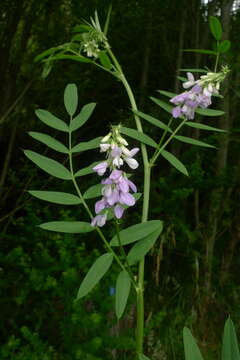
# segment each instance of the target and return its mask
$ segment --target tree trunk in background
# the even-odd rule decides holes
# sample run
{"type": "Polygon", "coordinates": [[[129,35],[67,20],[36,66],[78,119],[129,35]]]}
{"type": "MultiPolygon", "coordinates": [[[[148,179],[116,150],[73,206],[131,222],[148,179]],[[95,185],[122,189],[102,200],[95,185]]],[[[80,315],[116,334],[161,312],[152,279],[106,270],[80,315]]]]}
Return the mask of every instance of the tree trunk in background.
{"type": "Polygon", "coordinates": [[[139,109],[144,109],[145,101],[146,103],[147,87],[149,75],[149,65],[151,52],[151,48],[152,26],[153,17],[151,3],[149,0],[149,5],[147,11],[146,20],[147,18],[146,29],[146,35],[144,44],[143,63],[141,77],[139,89],[140,91],[139,105],[139,109]]]}
{"type": "MultiPolygon", "coordinates": [[[[219,229],[219,221],[224,209],[225,191],[222,185],[213,190],[210,199],[206,237],[206,242],[205,275],[204,283],[206,299],[206,307],[210,298],[212,282],[212,272],[214,249],[219,229]]],[[[216,177],[220,177],[224,172],[226,170],[229,141],[228,135],[223,134],[219,139],[219,149],[217,153],[216,163],[216,177]]],[[[220,118],[220,128],[227,130],[229,130],[231,126],[231,120],[229,112],[229,96],[228,94],[230,81],[229,76],[224,85],[223,90],[224,99],[223,102],[223,110],[226,114],[220,118]]],[[[230,14],[233,2],[233,0],[224,0],[221,7],[222,21],[224,32],[224,39],[228,38],[230,30],[230,14]]]]}

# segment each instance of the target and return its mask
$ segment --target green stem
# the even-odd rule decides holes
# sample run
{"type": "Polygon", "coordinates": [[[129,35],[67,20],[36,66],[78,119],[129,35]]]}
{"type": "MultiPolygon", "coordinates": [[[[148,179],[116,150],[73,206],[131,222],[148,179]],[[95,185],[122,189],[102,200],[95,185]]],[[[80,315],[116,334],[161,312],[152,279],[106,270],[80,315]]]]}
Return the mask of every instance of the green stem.
{"type": "MultiPolygon", "coordinates": [[[[165,129],[162,135],[158,145],[158,148],[160,148],[162,144],[163,140],[164,140],[167,133],[167,129],[165,129]]],[[[169,129],[171,125],[173,120],[173,117],[171,117],[167,125],[167,126],[169,129]]],[[[156,149],[153,155],[153,157],[157,154],[158,150],[159,149],[156,149]]]]}
{"type": "MultiPolygon", "coordinates": [[[[144,268],[145,260],[144,258],[139,262],[138,277],[137,300],[137,314],[136,337],[136,354],[143,354],[144,327],[144,268]]],[[[144,168],[144,188],[143,199],[142,218],[142,222],[146,222],[148,218],[149,203],[150,187],[150,178],[151,174],[146,146],[145,144],[141,143],[141,150],[144,168]]],[[[137,111],[137,107],[135,99],[131,88],[123,72],[121,67],[113,53],[109,47],[108,52],[116,68],[119,72],[119,78],[122,82],[128,95],[132,110],[137,111]]],[[[138,131],[143,133],[143,130],[140,118],[134,113],[135,122],[138,131]]]]}
{"type": "MultiPolygon", "coordinates": [[[[71,131],[69,131],[69,160],[70,170],[72,178],[73,183],[76,191],[84,207],[88,214],[91,219],[93,218],[93,215],[87,204],[84,199],[82,194],[79,188],[75,178],[73,169],[72,152],[72,146],[71,131]]],[[[99,227],[96,227],[96,231],[97,231],[105,246],[108,251],[112,253],[115,259],[119,265],[122,269],[122,270],[126,271],[126,269],[124,265],[121,261],[117,255],[111,247],[105,237],[103,233],[99,227]]]]}
{"type": "MultiPolygon", "coordinates": [[[[218,51],[216,58],[216,60],[214,70],[215,74],[217,71],[218,64],[219,60],[220,54],[218,51]]],[[[217,49],[219,45],[219,41],[217,41],[217,49]]]]}
{"type": "Polygon", "coordinates": [[[127,266],[126,267],[128,273],[131,279],[136,291],[137,291],[137,286],[136,282],[134,278],[134,275],[129,264],[126,253],[123,246],[122,245],[120,237],[120,231],[118,221],[115,222],[116,226],[116,230],[118,242],[120,249],[120,251],[125,261],[127,266]]]}
{"type": "Polygon", "coordinates": [[[161,144],[159,148],[155,153],[150,161],[150,165],[153,166],[158,157],[164,149],[169,143],[176,134],[182,127],[185,123],[186,123],[187,119],[186,117],[177,127],[169,137],[165,143],[161,146],[161,144]]]}

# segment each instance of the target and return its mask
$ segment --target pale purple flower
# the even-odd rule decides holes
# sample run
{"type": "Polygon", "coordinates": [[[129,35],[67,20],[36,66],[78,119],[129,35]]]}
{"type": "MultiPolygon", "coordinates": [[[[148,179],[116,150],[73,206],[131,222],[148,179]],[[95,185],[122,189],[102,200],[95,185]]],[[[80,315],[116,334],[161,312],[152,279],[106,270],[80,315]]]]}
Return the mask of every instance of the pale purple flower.
{"type": "Polygon", "coordinates": [[[124,208],[120,205],[116,205],[114,208],[114,213],[117,219],[119,219],[123,216],[124,208]]]}
{"type": "Polygon", "coordinates": [[[188,88],[192,87],[195,83],[195,80],[193,74],[189,72],[187,72],[187,75],[188,81],[184,82],[183,84],[183,88],[187,89],[188,88]]]}
{"type": "Polygon", "coordinates": [[[135,198],[129,193],[120,192],[119,198],[119,202],[124,205],[133,206],[135,203],[135,198]]]}
{"type": "Polygon", "coordinates": [[[107,215],[105,214],[101,215],[98,215],[92,219],[91,224],[93,227],[97,226],[101,227],[105,225],[107,217],[107,215]]]}
{"type": "Polygon", "coordinates": [[[105,199],[103,197],[102,199],[96,202],[95,205],[95,210],[96,214],[97,214],[103,210],[104,209],[105,209],[107,204],[105,199]]]}
{"type": "Polygon", "coordinates": [[[107,162],[103,162],[99,164],[94,167],[93,168],[94,171],[97,172],[98,175],[101,176],[105,173],[108,166],[108,163],[107,162]]]}
{"type": "Polygon", "coordinates": [[[105,197],[107,203],[111,206],[115,205],[118,201],[119,203],[119,191],[116,186],[112,191],[111,195],[107,197],[105,197]]]}
{"type": "Polygon", "coordinates": [[[125,193],[129,192],[129,184],[127,179],[123,177],[121,177],[118,183],[118,186],[121,191],[125,193]]]}
{"type": "Polygon", "coordinates": [[[131,190],[136,193],[137,192],[137,188],[135,184],[131,181],[128,179],[127,180],[128,184],[131,190]]]}
{"type": "Polygon", "coordinates": [[[114,169],[116,170],[113,170],[109,177],[109,179],[114,181],[115,182],[119,181],[119,180],[122,176],[122,171],[120,170],[114,169]]]}

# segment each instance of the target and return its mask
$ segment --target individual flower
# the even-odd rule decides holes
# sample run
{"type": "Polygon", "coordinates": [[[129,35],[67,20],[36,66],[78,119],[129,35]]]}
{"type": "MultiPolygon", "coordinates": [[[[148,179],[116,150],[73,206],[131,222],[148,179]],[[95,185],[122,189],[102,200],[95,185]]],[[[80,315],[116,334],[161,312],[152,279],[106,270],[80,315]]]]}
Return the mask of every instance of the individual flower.
{"type": "Polygon", "coordinates": [[[97,226],[101,227],[105,225],[107,217],[107,215],[105,214],[101,215],[98,215],[92,219],[91,225],[94,227],[97,226]]]}

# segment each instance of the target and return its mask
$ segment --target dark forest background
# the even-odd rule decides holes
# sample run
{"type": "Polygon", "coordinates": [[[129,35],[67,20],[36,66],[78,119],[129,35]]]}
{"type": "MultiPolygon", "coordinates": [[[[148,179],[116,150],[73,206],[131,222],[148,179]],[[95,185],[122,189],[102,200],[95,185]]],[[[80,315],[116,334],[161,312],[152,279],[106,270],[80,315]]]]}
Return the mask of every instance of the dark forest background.
{"type": "MultiPolygon", "coordinates": [[[[81,220],[86,217],[81,207],[56,206],[30,197],[27,189],[69,189],[69,185],[48,176],[33,166],[24,156],[22,149],[31,148],[50,157],[56,155],[31,139],[26,132],[46,130],[34,114],[35,109],[42,108],[64,117],[63,94],[66,84],[75,82],[78,86],[80,105],[91,102],[98,102],[92,119],[79,132],[79,140],[88,140],[107,133],[110,123],[132,124],[132,117],[127,97],[120,84],[107,74],[88,64],[75,63],[68,60],[56,62],[51,73],[45,80],[41,77],[42,65],[34,63],[34,57],[46,49],[70,41],[73,26],[90,17],[97,8],[100,19],[104,20],[109,6],[109,0],[2,0],[0,6],[0,146],[1,150],[0,173],[0,358],[10,360],[84,360],[130,359],[133,346],[135,308],[133,296],[128,306],[124,320],[117,323],[113,310],[114,300],[111,289],[114,285],[117,268],[104,278],[91,294],[82,301],[74,302],[80,282],[96,257],[104,250],[96,235],[72,235],[47,232],[36,227],[42,222],[54,220],[81,220]]],[[[224,99],[213,105],[224,110],[226,114],[219,118],[203,118],[204,123],[228,130],[224,135],[195,131],[186,133],[218,146],[216,151],[172,143],[171,149],[187,166],[190,176],[185,177],[170,167],[163,158],[153,171],[150,218],[164,220],[164,232],[147,258],[146,279],[146,325],[145,352],[154,360],[183,358],[182,331],[184,325],[189,326],[198,340],[206,359],[217,359],[224,322],[230,313],[239,335],[240,331],[240,218],[240,192],[239,121],[240,3],[232,0],[213,0],[208,2],[199,0],[114,0],[109,35],[110,42],[135,92],[140,110],[151,113],[165,122],[169,117],[149,100],[148,95],[156,96],[157,89],[179,92],[182,86],[177,77],[181,68],[213,67],[213,59],[207,55],[183,52],[184,48],[212,48],[212,40],[207,19],[211,15],[219,16],[224,29],[224,38],[232,41],[232,47],[223,60],[232,69],[223,89],[224,99]]],[[[90,151],[75,160],[79,168],[93,162],[98,155],[97,151],[90,151]]],[[[134,207],[125,218],[126,226],[139,220],[140,208],[134,207]]],[[[82,190],[99,181],[95,176],[81,177],[82,190]]],[[[147,133],[154,137],[156,132],[146,124],[147,133]]],[[[135,179],[141,189],[140,169],[135,179]]],[[[107,229],[112,235],[111,226],[107,229]]]]}

